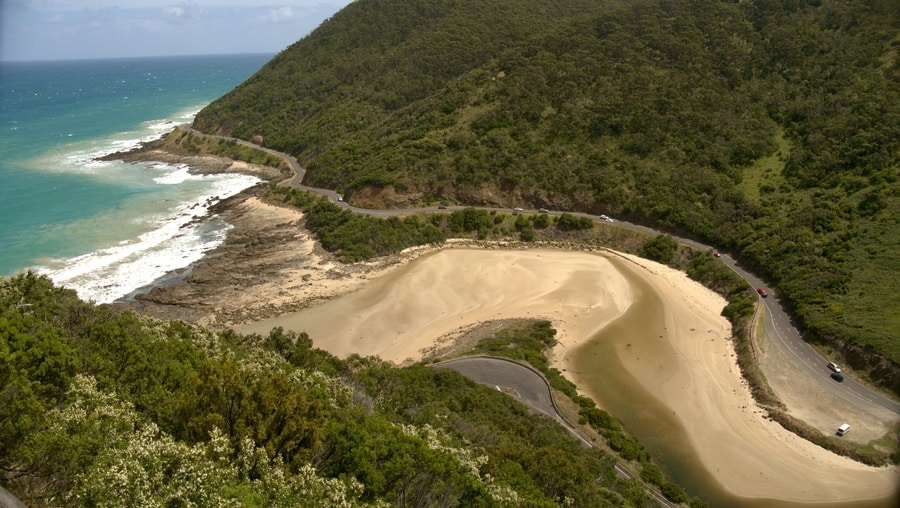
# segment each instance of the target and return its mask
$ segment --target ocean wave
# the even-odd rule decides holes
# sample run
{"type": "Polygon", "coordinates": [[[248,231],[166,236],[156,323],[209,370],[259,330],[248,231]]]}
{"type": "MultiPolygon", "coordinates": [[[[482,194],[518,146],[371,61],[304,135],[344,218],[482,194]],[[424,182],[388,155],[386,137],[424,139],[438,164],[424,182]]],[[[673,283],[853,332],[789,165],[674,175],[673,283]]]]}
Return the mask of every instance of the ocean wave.
{"type": "Polygon", "coordinates": [[[202,179],[202,176],[196,175],[190,173],[190,167],[187,165],[181,164],[173,166],[171,165],[156,164],[152,166],[155,169],[171,168],[171,170],[158,177],[153,178],[153,181],[158,184],[165,185],[175,185],[183,183],[188,180],[197,180],[202,179]]]}
{"type": "Polygon", "coordinates": [[[103,163],[97,159],[119,152],[126,152],[137,148],[146,143],[160,139],[171,131],[178,125],[192,122],[202,106],[193,106],[175,112],[168,118],[153,119],[143,122],[133,130],[124,131],[97,139],[92,139],[66,144],[33,161],[31,167],[49,172],[60,172],[91,173],[91,169],[102,167],[103,163]]]}
{"type": "Polygon", "coordinates": [[[134,239],[124,240],[83,255],[53,263],[53,267],[40,267],[36,271],[47,275],[57,284],[75,290],[82,299],[99,303],[109,303],[130,294],[139,288],[152,283],[169,272],[183,268],[200,259],[205,253],[221,244],[231,226],[217,217],[209,216],[209,209],[223,199],[230,197],[259,182],[257,178],[245,175],[219,175],[207,176],[189,175],[193,179],[208,180],[213,193],[199,196],[192,202],[184,202],[172,208],[169,214],[163,217],[157,216],[152,219],[155,223],[152,229],[134,239]]]}

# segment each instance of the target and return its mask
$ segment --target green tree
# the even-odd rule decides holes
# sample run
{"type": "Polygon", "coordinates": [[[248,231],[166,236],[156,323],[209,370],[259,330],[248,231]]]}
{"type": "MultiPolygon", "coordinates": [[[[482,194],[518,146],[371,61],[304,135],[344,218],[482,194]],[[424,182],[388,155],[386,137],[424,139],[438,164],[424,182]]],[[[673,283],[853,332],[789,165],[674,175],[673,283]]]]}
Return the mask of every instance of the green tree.
{"type": "Polygon", "coordinates": [[[641,250],[641,255],[646,258],[666,264],[670,263],[674,255],[678,248],[678,244],[670,235],[658,235],[652,239],[647,241],[643,246],[641,250]]]}
{"type": "Polygon", "coordinates": [[[567,213],[562,213],[557,220],[557,228],[563,231],[573,231],[593,228],[593,221],[586,217],[575,217],[574,215],[567,213]]]}

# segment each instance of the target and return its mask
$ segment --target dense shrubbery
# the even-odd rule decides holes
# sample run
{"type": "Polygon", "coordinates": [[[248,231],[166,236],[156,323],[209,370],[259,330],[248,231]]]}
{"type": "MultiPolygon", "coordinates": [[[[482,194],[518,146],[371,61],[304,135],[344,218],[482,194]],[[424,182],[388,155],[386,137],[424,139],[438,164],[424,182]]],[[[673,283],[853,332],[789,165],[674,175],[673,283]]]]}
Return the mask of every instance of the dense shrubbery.
{"type": "Polygon", "coordinates": [[[478,237],[482,239],[486,238],[489,232],[494,227],[494,220],[489,212],[472,208],[467,208],[461,211],[455,211],[450,216],[448,224],[449,229],[452,233],[457,234],[476,232],[478,237]]]}
{"type": "Polygon", "coordinates": [[[349,210],[343,209],[323,198],[316,198],[305,192],[287,188],[273,188],[270,195],[274,196],[303,210],[306,215],[306,227],[315,234],[325,249],[334,253],[344,262],[354,262],[395,253],[412,246],[442,243],[446,238],[445,233],[437,226],[418,216],[410,216],[403,219],[395,217],[381,219],[352,214],[349,210]]]}
{"type": "Polygon", "coordinates": [[[312,34],[273,59],[260,73],[197,115],[197,128],[244,137],[261,134],[267,145],[293,153],[309,168],[307,184],[355,192],[371,185],[471,204],[511,202],[524,196],[536,206],[614,214],[694,236],[734,253],[748,267],[767,278],[811,337],[843,349],[851,364],[871,368],[870,350],[880,351],[896,364],[900,359],[897,264],[900,227],[893,218],[900,214],[898,164],[900,136],[896,12],[892,2],[721,2],[710,0],[615,2],[562,1],[418,2],[354,2],[312,34]]]}
{"type": "Polygon", "coordinates": [[[645,243],[641,250],[641,255],[649,259],[665,264],[669,264],[678,248],[678,244],[670,235],[658,235],[645,243]]]}
{"type": "Polygon", "coordinates": [[[557,221],[557,227],[563,231],[572,231],[590,229],[593,227],[594,223],[592,219],[585,217],[576,217],[571,214],[563,212],[559,217],[557,221]]]}
{"type": "Polygon", "coordinates": [[[554,232],[563,234],[594,229],[594,222],[585,217],[578,218],[565,213],[555,221],[551,221],[547,215],[508,214],[471,208],[455,211],[449,214],[413,215],[404,218],[392,217],[381,219],[353,213],[325,199],[295,188],[272,186],[268,192],[268,197],[293,205],[306,213],[306,227],[315,234],[324,248],[346,262],[354,262],[397,253],[408,247],[441,244],[449,237],[464,238],[510,240],[516,231],[519,240],[527,242],[538,240],[538,228],[542,237],[551,237],[554,232]],[[551,232],[550,224],[557,226],[551,232]]]}
{"type": "MultiPolygon", "coordinates": [[[[124,506],[147,505],[248,506],[359,506],[388,504],[406,506],[556,506],[568,500],[578,506],[647,505],[648,497],[637,483],[617,478],[609,456],[586,448],[550,419],[534,416],[508,396],[476,384],[453,371],[419,366],[399,369],[373,358],[338,359],[312,347],[309,337],[276,329],[267,336],[216,333],[175,322],[163,322],[82,302],[71,291],[54,287],[47,278],[28,273],[0,281],[0,440],[0,482],[29,506],[124,506]]],[[[544,325],[534,346],[552,339],[553,331],[544,325]]]]}

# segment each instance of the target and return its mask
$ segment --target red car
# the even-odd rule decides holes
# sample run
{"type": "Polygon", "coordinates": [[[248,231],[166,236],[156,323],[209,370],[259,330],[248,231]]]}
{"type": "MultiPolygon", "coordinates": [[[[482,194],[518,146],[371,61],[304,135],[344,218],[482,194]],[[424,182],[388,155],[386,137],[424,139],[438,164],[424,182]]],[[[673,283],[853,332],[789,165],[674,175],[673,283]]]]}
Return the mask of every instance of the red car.
{"type": "Polygon", "coordinates": [[[717,250],[713,252],[714,257],[719,258],[721,257],[721,254],[717,250]]]}
{"type": "Polygon", "coordinates": [[[763,288],[758,288],[757,291],[761,297],[766,298],[768,295],[765,289],[763,288]]]}

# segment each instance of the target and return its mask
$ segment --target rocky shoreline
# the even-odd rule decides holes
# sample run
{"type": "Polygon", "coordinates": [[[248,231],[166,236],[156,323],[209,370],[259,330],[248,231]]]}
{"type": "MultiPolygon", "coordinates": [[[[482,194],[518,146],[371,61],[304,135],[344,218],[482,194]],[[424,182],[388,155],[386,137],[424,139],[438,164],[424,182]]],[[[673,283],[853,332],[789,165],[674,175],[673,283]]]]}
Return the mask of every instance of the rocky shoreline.
{"type": "MultiPolygon", "coordinates": [[[[218,216],[231,226],[223,245],[207,252],[201,260],[161,278],[111,305],[122,308],[132,308],[146,315],[167,320],[179,320],[215,329],[224,329],[297,311],[359,288],[368,280],[422,255],[443,248],[434,246],[415,247],[398,254],[352,264],[341,263],[321,247],[304,225],[305,218],[299,210],[284,204],[265,202],[264,197],[267,185],[285,178],[282,169],[253,165],[218,156],[177,153],[167,150],[160,139],[130,151],[107,155],[104,159],[138,163],[161,162],[186,165],[196,174],[238,172],[259,177],[265,181],[217,204],[210,208],[210,215],[197,220],[218,216]]],[[[455,240],[446,243],[455,246],[473,245],[471,241],[455,240]]],[[[489,245],[473,242],[484,247],[503,247],[502,243],[489,245]]]]}
{"type": "Polygon", "coordinates": [[[137,149],[107,155],[101,159],[140,163],[158,162],[187,165],[194,174],[242,173],[259,177],[265,181],[213,206],[208,216],[197,220],[206,220],[216,215],[231,226],[224,243],[205,254],[203,258],[189,266],[171,273],[136,291],[132,296],[118,300],[112,306],[131,307],[145,314],[162,319],[174,319],[216,328],[224,328],[236,323],[263,318],[304,307],[316,299],[329,297],[328,292],[313,290],[317,279],[345,279],[360,268],[343,267],[332,260],[330,255],[318,247],[303,226],[303,215],[295,209],[264,203],[262,197],[269,182],[282,179],[285,174],[278,168],[254,165],[217,156],[174,153],[163,148],[161,140],[147,143],[137,149]],[[311,286],[294,298],[289,296],[299,285],[311,286]],[[299,276],[299,280],[293,280],[299,270],[310,272],[299,276]]]}
{"type": "Polygon", "coordinates": [[[196,154],[172,151],[165,146],[165,137],[157,140],[147,142],[131,150],[113,153],[97,158],[97,160],[106,161],[112,160],[133,163],[151,163],[155,162],[188,166],[190,172],[194,174],[211,174],[234,173],[245,174],[258,177],[268,182],[281,180],[288,176],[283,169],[274,167],[251,164],[221,156],[208,154],[196,154]]]}

